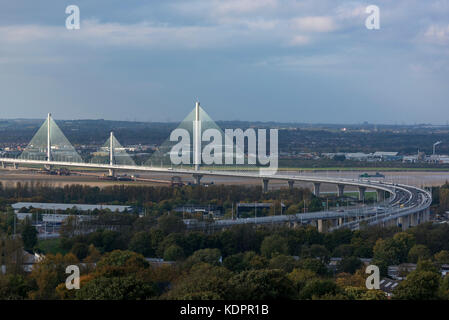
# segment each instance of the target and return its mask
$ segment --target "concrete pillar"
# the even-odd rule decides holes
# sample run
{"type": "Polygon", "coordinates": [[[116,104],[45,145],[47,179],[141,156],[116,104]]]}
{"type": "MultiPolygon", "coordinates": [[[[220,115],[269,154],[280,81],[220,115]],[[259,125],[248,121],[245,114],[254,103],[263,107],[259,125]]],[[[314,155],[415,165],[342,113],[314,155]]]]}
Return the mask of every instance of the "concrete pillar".
{"type": "Polygon", "coordinates": [[[377,201],[380,202],[384,201],[385,199],[385,191],[383,190],[376,190],[377,194],[377,201]]]}
{"type": "Polygon", "coordinates": [[[360,201],[364,201],[365,199],[365,197],[366,187],[359,187],[359,199],[360,201]]]}
{"type": "Polygon", "coordinates": [[[345,185],[339,184],[338,186],[337,184],[338,192],[338,197],[343,197],[344,195],[344,193],[345,185]]]}
{"type": "Polygon", "coordinates": [[[195,112],[195,119],[193,122],[193,127],[194,131],[193,134],[194,138],[193,145],[194,155],[194,159],[195,171],[198,171],[200,167],[201,161],[201,132],[200,107],[200,103],[196,101],[195,112]]]}
{"type": "Polygon", "coordinates": [[[52,160],[51,153],[51,115],[52,114],[48,113],[47,120],[47,161],[51,161],[52,160]]]}
{"type": "Polygon", "coordinates": [[[292,180],[289,180],[288,183],[289,189],[292,190],[294,186],[294,182],[296,181],[292,180]]]}
{"type": "MultiPolygon", "coordinates": [[[[110,165],[114,165],[114,135],[112,131],[110,133],[110,144],[109,149],[110,165]]],[[[110,175],[113,175],[113,173],[111,174],[110,172],[110,175]]]]}
{"type": "Polygon", "coordinates": [[[201,174],[193,174],[194,183],[197,185],[200,185],[202,176],[201,174]]]}
{"type": "Polygon", "coordinates": [[[318,232],[322,233],[323,232],[324,232],[323,220],[322,219],[318,219],[320,220],[317,220],[317,224],[318,232]]]}
{"type": "Polygon", "coordinates": [[[113,169],[109,169],[109,176],[115,176],[115,170],[113,169]]]}
{"type": "Polygon", "coordinates": [[[400,218],[402,218],[402,230],[407,230],[410,226],[410,217],[408,216],[404,216],[400,218]]]}
{"type": "Polygon", "coordinates": [[[340,226],[344,223],[344,219],[342,218],[338,218],[338,226],[340,226]]]}
{"type": "Polygon", "coordinates": [[[6,167],[6,163],[5,162],[1,162],[1,165],[4,170],[6,167]]]}
{"type": "Polygon", "coordinates": [[[317,197],[321,196],[320,195],[320,183],[314,183],[314,195],[317,197]]]}
{"type": "Polygon", "coordinates": [[[268,192],[268,187],[269,179],[264,179],[262,180],[263,182],[263,191],[264,193],[268,192]]]}
{"type": "Polygon", "coordinates": [[[19,167],[18,163],[14,163],[13,165],[14,169],[18,169],[18,165],[19,167]]]}
{"type": "Polygon", "coordinates": [[[417,218],[416,214],[412,214],[410,215],[411,223],[410,225],[412,226],[416,226],[417,224],[417,218]]]}

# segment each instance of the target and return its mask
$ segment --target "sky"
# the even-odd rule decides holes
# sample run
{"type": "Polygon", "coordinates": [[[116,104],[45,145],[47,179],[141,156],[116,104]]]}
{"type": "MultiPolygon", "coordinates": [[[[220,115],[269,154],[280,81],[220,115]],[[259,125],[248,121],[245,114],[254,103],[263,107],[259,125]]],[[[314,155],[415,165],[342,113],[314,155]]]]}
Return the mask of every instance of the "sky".
{"type": "Polygon", "coordinates": [[[401,124],[425,123],[446,124],[449,120],[449,0],[382,0],[360,1],[320,0],[153,0],[39,0],[0,0],[0,118],[44,118],[50,111],[55,119],[101,119],[139,121],[180,121],[191,111],[197,99],[214,120],[236,120],[314,123],[369,123],[401,124]],[[77,5],[80,10],[81,24],[79,30],[66,30],[67,5],[77,5]],[[380,30],[368,30],[365,26],[368,5],[377,5],[380,10],[380,30]]]}

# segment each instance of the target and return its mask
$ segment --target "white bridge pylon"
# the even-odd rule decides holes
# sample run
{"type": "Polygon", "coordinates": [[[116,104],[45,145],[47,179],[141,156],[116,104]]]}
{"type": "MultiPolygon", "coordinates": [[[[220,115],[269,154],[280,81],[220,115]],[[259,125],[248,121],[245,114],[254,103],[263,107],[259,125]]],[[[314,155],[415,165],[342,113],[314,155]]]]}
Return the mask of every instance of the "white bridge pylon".
{"type": "Polygon", "coordinates": [[[20,155],[18,159],[29,160],[44,160],[48,162],[56,161],[63,162],[83,162],[82,158],[75,149],[60,129],[49,112],[45,121],[33,137],[30,142],[20,155]]]}

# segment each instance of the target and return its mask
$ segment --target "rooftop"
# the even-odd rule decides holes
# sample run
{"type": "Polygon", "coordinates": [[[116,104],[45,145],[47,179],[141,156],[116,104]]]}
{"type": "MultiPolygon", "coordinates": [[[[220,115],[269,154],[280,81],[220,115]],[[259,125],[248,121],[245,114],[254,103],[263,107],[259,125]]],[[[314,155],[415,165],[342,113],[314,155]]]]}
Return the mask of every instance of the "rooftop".
{"type": "Polygon", "coordinates": [[[92,211],[96,209],[100,210],[103,209],[108,209],[113,212],[117,211],[122,212],[126,210],[132,210],[132,206],[114,205],[108,205],[100,204],[96,205],[86,204],[74,204],[52,203],[47,203],[25,202],[19,202],[12,205],[13,209],[18,210],[22,208],[30,208],[30,207],[39,209],[50,210],[65,210],[75,208],[81,211],[92,211]]]}

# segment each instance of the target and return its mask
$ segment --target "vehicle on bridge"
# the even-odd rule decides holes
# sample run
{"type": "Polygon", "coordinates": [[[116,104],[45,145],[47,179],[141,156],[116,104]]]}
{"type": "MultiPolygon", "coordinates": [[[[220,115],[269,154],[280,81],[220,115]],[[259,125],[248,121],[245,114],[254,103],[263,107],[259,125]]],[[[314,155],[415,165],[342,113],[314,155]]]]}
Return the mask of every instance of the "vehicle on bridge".
{"type": "Polygon", "coordinates": [[[382,174],[378,172],[377,171],[374,175],[366,173],[359,175],[359,178],[384,178],[386,177],[382,174]]]}

